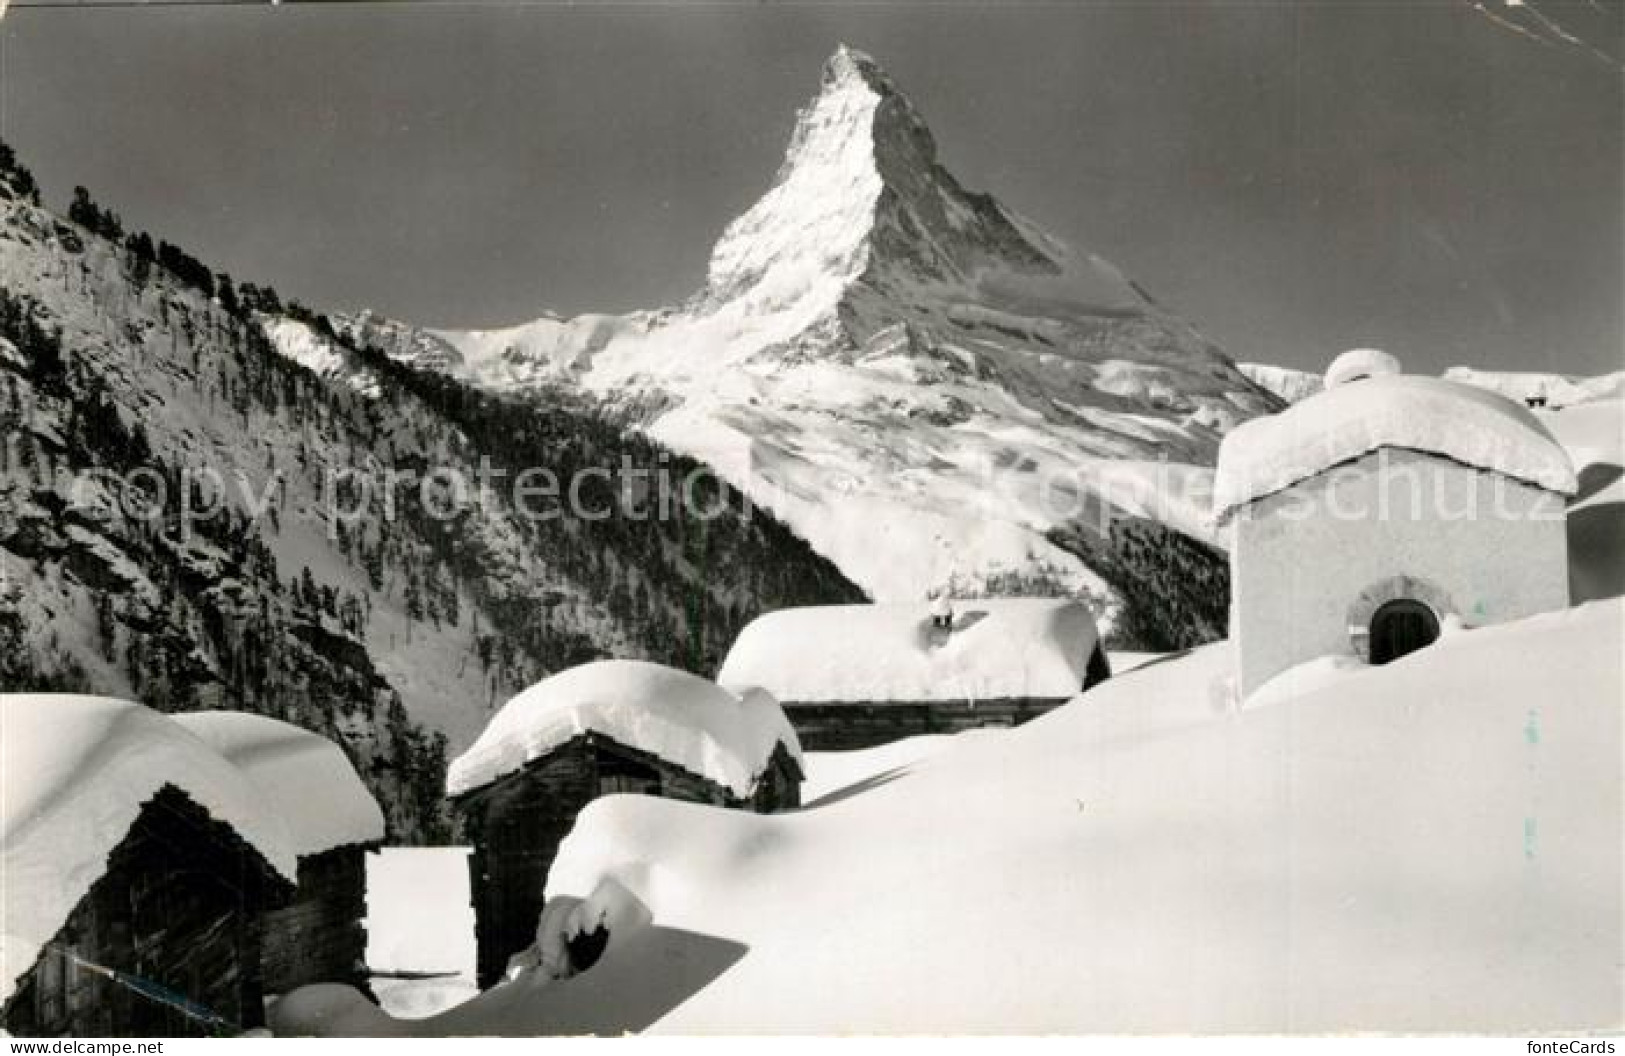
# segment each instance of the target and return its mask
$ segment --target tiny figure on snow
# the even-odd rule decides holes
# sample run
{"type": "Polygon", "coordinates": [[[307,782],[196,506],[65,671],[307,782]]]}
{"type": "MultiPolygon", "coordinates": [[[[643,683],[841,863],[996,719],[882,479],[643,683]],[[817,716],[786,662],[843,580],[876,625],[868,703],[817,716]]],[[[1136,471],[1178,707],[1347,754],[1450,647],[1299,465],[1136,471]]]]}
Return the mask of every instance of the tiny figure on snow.
{"type": "Polygon", "coordinates": [[[954,615],[952,602],[949,593],[945,590],[936,595],[931,606],[931,617],[933,629],[941,630],[952,630],[954,615]]]}

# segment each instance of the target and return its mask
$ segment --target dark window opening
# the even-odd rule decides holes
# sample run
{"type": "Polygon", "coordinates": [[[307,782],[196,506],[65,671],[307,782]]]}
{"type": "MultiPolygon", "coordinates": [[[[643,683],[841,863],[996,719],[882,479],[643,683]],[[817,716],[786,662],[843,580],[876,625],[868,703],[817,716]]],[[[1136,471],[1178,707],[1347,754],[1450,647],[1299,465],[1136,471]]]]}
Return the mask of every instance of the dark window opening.
{"type": "Polygon", "coordinates": [[[566,944],[569,961],[574,972],[579,973],[587,970],[597,963],[607,945],[609,933],[601,920],[591,932],[581,932],[567,938],[566,944]]]}
{"type": "Polygon", "coordinates": [[[1422,603],[1408,599],[1398,599],[1382,605],[1373,615],[1369,627],[1370,663],[1377,665],[1385,664],[1419,650],[1433,643],[1439,636],[1440,630],[1437,618],[1431,609],[1422,603]]]}
{"type": "Polygon", "coordinates": [[[659,773],[652,768],[633,761],[606,754],[599,757],[598,766],[599,795],[622,794],[638,794],[659,796],[661,792],[661,779],[659,773]]]}
{"type": "Polygon", "coordinates": [[[1109,660],[1102,646],[1098,642],[1089,657],[1083,689],[1087,690],[1111,677],[1111,672],[1109,660]]]}

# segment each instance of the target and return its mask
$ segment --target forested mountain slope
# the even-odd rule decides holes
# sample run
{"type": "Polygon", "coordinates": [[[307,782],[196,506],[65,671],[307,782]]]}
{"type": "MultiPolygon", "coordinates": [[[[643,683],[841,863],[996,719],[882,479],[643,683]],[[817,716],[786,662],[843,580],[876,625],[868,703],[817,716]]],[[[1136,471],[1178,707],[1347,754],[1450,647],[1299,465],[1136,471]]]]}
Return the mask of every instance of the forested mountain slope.
{"type": "Polygon", "coordinates": [[[170,244],[133,232],[81,191],[65,219],[40,206],[32,180],[6,149],[0,159],[0,423],[8,440],[0,457],[0,689],[72,688],[133,697],[166,710],[236,707],[290,719],[342,741],[385,804],[397,840],[437,835],[444,755],[465,745],[507,696],[550,671],[601,655],[646,657],[709,673],[737,628],[765,607],[860,598],[858,590],[792,533],[708,475],[679,487],[696,465],[620,428],[577,399],[538,397],[521,406],[442,377],[416,376],[266,288],[234,283],[170,244]],[[518,496],[511,481],[525,468],[559,483],[556,502],[518,496]],[[662,470],[675,485],[662,491],[644,480],[662,470]]]}

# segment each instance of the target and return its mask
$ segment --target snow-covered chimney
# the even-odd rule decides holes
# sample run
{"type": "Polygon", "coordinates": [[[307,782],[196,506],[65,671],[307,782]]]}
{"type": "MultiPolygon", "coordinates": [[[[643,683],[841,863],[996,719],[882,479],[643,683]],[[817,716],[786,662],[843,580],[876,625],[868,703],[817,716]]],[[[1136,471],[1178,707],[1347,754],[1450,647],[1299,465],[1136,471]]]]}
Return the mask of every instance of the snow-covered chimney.
{"type": "Polygon", "coordinates": [[[1400,361],[1389,353],[1375,349],[1354,349],[1341,354],[1334,359],[1327,369],[1323,384],[1326,390],[1366,378],[1387,375],[1397,375],[1403,373],[1400,361]]]}

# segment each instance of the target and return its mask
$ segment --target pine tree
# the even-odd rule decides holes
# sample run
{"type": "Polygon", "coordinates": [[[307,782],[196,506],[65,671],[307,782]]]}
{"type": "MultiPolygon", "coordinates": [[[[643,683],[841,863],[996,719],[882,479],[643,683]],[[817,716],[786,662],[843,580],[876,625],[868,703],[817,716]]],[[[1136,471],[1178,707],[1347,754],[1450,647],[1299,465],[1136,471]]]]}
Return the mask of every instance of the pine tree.
{"type": "Polygon", "coordinates": [[[221,271],[215,275],[215,285],[216,295],[222,308],[229,314],[236,316],[242,314],[242,307],[235,288],[229,275],[221,271]]]}
{"type": "Polygon", "coordinates": [[[89,230],[94,231],[100,226],[100,212],[85,186],[80,185],[74,187],[68,211],[68,219],[89,230]]]}

